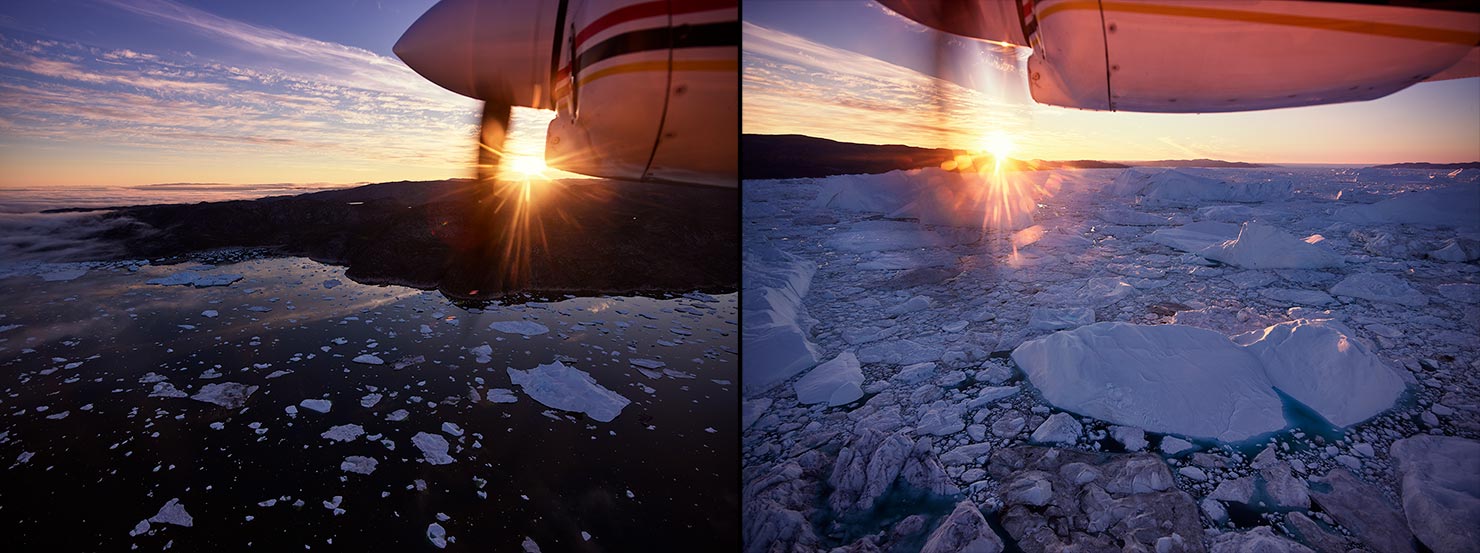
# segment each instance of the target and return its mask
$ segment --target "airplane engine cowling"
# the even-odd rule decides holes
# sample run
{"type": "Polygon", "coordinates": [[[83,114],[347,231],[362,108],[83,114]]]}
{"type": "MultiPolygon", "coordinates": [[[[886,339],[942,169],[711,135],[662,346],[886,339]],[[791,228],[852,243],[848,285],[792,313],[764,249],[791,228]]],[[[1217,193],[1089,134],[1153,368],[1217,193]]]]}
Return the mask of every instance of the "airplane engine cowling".
{"type": "Polygon", "coordinates": [[[409,28],[393,48],[394,53],[415,71],[434,83],[459,94],[496,103],[550,109],[551,62],[558,7],[557,2],[536,0],[443,0],[431,8],[409,28]]]}

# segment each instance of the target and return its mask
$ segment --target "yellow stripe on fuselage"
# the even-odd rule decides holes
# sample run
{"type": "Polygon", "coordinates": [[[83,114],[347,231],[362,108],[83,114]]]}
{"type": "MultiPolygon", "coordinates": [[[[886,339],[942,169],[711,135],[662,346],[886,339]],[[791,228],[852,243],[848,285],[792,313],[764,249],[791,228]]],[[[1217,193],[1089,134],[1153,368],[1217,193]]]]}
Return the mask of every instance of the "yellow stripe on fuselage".
{"type": "Polygon", "coordinates": [[[1168,5],[1115,2],[1101,2],[1094,0],[1073,0],[1049,5],[1038,11],[1036,15],[1040,23],[1055,13],[1072,10],[1098,10],[1102,8],[1106,12],[1117,12],[1236,21],[1364,34],[1414,40],[1474,46],[1480,43],[1480,33],[1460,30],[1312,16],[1246,11],[1190,5],[1168,5]]]}

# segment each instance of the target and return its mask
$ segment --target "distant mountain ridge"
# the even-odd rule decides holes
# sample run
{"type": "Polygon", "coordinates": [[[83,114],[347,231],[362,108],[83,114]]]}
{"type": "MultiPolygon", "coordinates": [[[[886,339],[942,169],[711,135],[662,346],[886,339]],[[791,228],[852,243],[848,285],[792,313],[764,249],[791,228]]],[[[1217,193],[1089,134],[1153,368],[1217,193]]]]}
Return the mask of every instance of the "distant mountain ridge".
{"type": "Polygon", "coordinates": [[[1411,162],[1379,165],[1372,166],[1369,168],[1380,169],[1480,169],[1480,161],[1472,162],[1446,163],[1411,162]]]}
{"type": "MultiPolygon", "coordinates": [[[[743,134],[741,141],[741,174],[743,179],[768,179],[822,177],[844,174],[876,174],[895,170],[936,167],[964,152],[943,148],[926,148],[902,145],[879,145],[851,143],[801,135],[775,135],[743,134]]],[[[1022,171],[1069,168],[1124,168],[1134,166],[1165,167],[1226,167],[1255,168],[1268,166],[1258,164],[1205,159],[1132,162],[1113,162],[1089,160],[1046,161],[1012,159],[1007,162],[1007,170],[1022,171]]]]}

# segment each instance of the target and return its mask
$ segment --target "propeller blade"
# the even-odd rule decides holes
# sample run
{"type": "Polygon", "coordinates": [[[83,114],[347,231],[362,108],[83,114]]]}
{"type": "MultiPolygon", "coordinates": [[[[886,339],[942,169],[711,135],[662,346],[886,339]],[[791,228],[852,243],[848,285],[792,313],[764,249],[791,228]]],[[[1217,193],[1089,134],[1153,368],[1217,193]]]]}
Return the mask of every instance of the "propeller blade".
{"type": "Polygon", "coordinates": [[[510,104],[494,100],[485,102],[481,117],[478,149],[476,177],[479,183],[489,183],[497,177],[512,114],[510,104]]]}

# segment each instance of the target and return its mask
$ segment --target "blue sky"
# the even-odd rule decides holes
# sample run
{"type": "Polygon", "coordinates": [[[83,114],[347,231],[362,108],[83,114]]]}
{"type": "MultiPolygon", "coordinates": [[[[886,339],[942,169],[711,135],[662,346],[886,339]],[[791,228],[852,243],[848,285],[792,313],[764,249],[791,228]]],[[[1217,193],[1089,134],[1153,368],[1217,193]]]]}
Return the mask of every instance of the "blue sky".
{"type": "Polygon", "coordinates": [[[1030,101],[1019,55],[968,39],[950,39],[957,76],[969,75],[975,86],[969,89],[935,80],[910,68],[927,67],[934,43],[933,32],[868,0],[749,0],[745,3],[743,132],[770,134],[797,133],[862,143],[901,143],[921,146],[971,148],[993,133],[1006,133],[1016,144],[1016,158],[1138,160],[1205,157],[1241,161],[1285,163],[1383,163],[1405,161],[1454,162],[1480,160],[1480,77],[1422,84],[1375,101],[1225,114],[1160,114],[1094,112],[1045,106],[1030,101]]]}
{"type": "Polygon", "coordinates": [[[355,182],[466,176],[476,124],[477,102],[444,90],[415,74],[391,54],[390,48],[408,26],[434,1],[377,2],[371,1],[293,2],[287,1],[59,0],[42,2],[7,2],[0,6],[0,166],[0,186],[121,185],[166,182],[355,182]]]}

